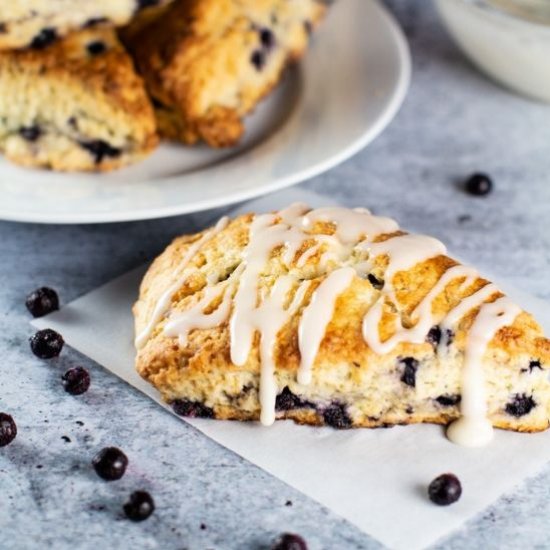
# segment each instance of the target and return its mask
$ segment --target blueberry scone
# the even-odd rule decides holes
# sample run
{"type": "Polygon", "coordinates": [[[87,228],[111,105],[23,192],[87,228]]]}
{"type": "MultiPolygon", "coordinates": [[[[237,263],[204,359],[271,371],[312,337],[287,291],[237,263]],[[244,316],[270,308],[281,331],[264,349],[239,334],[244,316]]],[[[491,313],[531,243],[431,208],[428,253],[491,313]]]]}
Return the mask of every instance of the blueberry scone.
{"type": "Polygon", "coordinates": [[[26,48],[42,49],[61,37],[72,31],[99,25],[122,25],[127,23],[134,15],[151,6],[166,4],[170,0],[3,0],[0,4],[0,50],[26,48]]]}
{"type": "Polygon", "coordinates": [[[451,424],[450,435],[455,441],[476,445],[489,439],[493,426],[520,431],[546,430],[550,420],[550,344],[533,318],[474,270],[451,259],[442,243],[430,237],[404,233],[392,219],[374,216],[364,209],[326,208],[311,210],[300,203],[279,212],[220,220],[216,226],[201,233],[177,238],[153,263],[142,282],[139,299],[134,306],[138,373],[156,387],[179,415],[244,420],[260,419],[266,425],[277,419],[292,419],[300,423],[337,427],[373,427],[423,422],[451,424]]]}
{"type": "Polygon", "coordinates": [[[147,156],[155,147],[158,141],[154,113],[141,79],[136,73],[131,60],[119,42],[114,31],[106,28],[97,28],[74,33],[45,49],[4,52],[0,55],[0,148],[10,160],[23,165],[48,167],[58,170],[104,171],[133,163],[147,156]]]}
{"type": "Polygon", "coordinates": [[[317,0],[178,0],[147,25],[142,25],[137,33],[130,27],[124,36],[157,108],[159,130],[164,137],[190,144],[202,140],[214,147],[229,146],[237,143],[244,131],[243,118],[278,82],[287,63],[300,57],[307,46],[310,33],[323,16],[326,7],[317,0]]]}

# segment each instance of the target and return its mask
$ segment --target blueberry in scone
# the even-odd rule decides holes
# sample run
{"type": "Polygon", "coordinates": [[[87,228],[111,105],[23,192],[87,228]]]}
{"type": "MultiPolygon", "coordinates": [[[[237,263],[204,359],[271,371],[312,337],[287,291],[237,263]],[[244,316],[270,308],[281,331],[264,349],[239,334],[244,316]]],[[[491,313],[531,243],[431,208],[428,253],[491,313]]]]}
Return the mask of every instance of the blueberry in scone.
{"type": "Polygon", "coordinates": [[[104,171],[134,163],[151,153],[158,141],[153,110],[141,79],[136,73],[131,60],[119,42],[114,31],[105,27],[80,31],[39,50],[0,52],[0,150],[15,163],[66,171],[104,171]]]}
{"type": "Polygon", "coordinates": [[[266,426],[279,418],[340,429],[426,422],[451,425],[450,438],[467,445],[480,445],[495,427],[528,432],[547,429],[550,423],[550,343],[535,320],[476,271],[448,257],[444,244],[430,237],[405,233],[392,219],[374,216],[364,209],[322,208],[313,210],[297,203],[281,211],[261,215],[247,214],[232,220],[223,218],[212,228],[176,239],[153,263],[142,281],[138,303],[134,305],[138,370],[182,416],[262,421],[266,426]]]}
{"type": "Polygon", "coordinates": [[[29,48],[42,49],[72,31],[100,25],[124,25],[136,14],[147,8],[166,4],[170,0],[10,0],[0,1],[0,50],[29,48]]]}
{"type": "Polygon", "coordinates": [[[238,142],[244,132],[243,119],[278,83],[287,64],[301,57],[307,47],[310,32],[320,21],[326,9],[323,3],[317,0],[177,0],[159,15],[136,29],[130,25],[123,36],[155,102],[160,133],[165,137],[191,144],[201,140],[214,147],[230,146],[238,142]]]}

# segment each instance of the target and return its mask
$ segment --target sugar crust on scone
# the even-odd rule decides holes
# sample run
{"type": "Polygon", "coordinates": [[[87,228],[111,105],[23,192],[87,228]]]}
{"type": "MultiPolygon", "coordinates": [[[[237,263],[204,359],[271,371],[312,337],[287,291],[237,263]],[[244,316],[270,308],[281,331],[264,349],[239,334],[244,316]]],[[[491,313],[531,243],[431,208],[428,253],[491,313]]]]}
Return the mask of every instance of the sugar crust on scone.
{"type": "Polygon", "coordinates": [[[279,81],[288,62],[299,58],[306,49],[310,33],[325,13],[325,6],[318,0],[192,0],[177,0],[158,17],[136,30],[131,25],[123,36],[147,84],[148,90],[155,101],[160,132],[166,138],[190,144],[202,140],[215,148],[237,144],[244,131],[243,118],[279,81]]]}
{"type": "Polygon", "coordinates": [[[136,73],[133,64],[112,29],[96,28],[74,33],[42,50],[0,52],[0,148],[10,160],[22,165],[48,167],[57,170],[101,171],[114,169],[140,160],[148,155],[158,143],[155,117],[141,78],[136,73]]]}
{"type": "MultiPolygon", "coordinates": [[[[277,334],[273,355],[276,368],[274,374],[277,388],[276,415],[278,419],[290,418],[300,423],[318,425],[327,424],[338,428],[382,426],[423,422],[446,424],[460,416],[461,380],[467,338],[481,308],[477,307],[467,312],[452,329],[441,332],[440,323],[462,300],[487,286],[487,280],[476,277],[466,285],[464,276],[451,281],[432,302],[432,313],[436,321],[422,343],[401,342],[385,354],[375,353],[366,342],[362,332],[363,318],[382,293],[388,261],[387,255],[376,257],[368,272],[352,278],[350,285],[336,299],[333,314],[327,326],[312,367],[312,382],[306,386],[297,382],[297,375],[300,367],[299,328],[301,316],[316,289],[335,271],[345,265],[355,268],[366,259],[355,251],[345,258],[323,261],[323,255],[332,252],[329,238],[311,253],[318,239],[335,234],[334,224],[318,222],[310,230],[311,236],[287,263],[284,245],[275,247],[262,271],[258,298],[261,303],[281,278],[290,275],[295,279],[294,289],[303,281],[312,282],[301,306],[277,334]]],[[[212,286],[225,284],[240,267],[250,238],[250,228],[256,217],[251,214],[231,220],[224,229],[210,235],[206,232],[177,238],[153,263],[142,282],[139,299],[134,308],[137,335],[144,331],[161,296],[179,279],[183,282],[169,299],[169,311],[155,322],[150,334],[138,351],[136,364],[139,374],[154,385],[180,415],[256,421],[260,416],[259,390],[260,378],[260,336],[257,332],[245,364],[237,366],[231,360],[230,316],[216,326],[190,330],[184,343],[164,332],[170,318],[191,310],[212,286]],[[181,260],[200,238],[205,240],[182,271],[181,260]]],[[[547,429],[550,422],[550,387],[547,370],[550,364],[550,341],[544,337],[536,321],[527,312],[521,312],[511,323],[498,331],[485,352],[483,363],[489,420],[496,427],[529,432],[547,429]]],[[[396,318],[406,327],[414,325],[413,311],[448,270],[460,264],[443,253],[393,275],[396,303],[385,303],[379,329],[380,340],[385,341],[394,333],[396,318]]],[[[404,234],[400,232],[377,236],[377,243],[404,234]]],[[[503,294],[495,289],[484,302],[495,302],[503,294]]],[[[220,306],[220,299],[209,304],[207,314],[220,306]]]]}

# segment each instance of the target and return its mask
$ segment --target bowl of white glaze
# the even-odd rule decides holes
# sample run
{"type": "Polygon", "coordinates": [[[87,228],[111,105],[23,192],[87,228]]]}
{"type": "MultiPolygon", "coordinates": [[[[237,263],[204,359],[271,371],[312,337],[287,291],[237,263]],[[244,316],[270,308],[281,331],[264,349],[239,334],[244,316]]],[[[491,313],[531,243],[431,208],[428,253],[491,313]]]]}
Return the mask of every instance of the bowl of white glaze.
{"type": "Polygon", "coordinates": [[[532,98],[550,103],[550,0],[436,0],[440,15],[450,33],[461,49],[480,69],[505,86],[515,91],[532,98]]]}

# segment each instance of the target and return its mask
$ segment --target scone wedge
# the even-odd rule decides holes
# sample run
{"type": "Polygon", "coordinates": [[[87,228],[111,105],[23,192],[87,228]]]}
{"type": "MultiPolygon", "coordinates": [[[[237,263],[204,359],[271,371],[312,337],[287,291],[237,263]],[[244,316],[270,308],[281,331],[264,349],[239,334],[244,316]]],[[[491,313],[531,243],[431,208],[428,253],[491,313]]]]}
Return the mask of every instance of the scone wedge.
{"type": "Polygon", "coordinates": [[[325,5],[317,0],[193,0],[177,0],[145,26],[140,19],[137,29],[130,26],[122,35],[146,82],[148,90],[155,101],[160,132],[163,137],[191,144],[201,140],[214,147],[230,146],[238,142],[244,131],[243,118],[278,83],[287,64],[301,56],[307,47],[310,34],[325,12],[325,5]]]}
{"type": "Polygon", "coordinates": [[[64,171],[101,171],[114,169],[140,160],[148,155],[158,143],[154,113],[141,79],[135,71],[132,61],[120,43],[114,31],[106,28],[97,28],[74,33],[46,48],[38,51],[33,50],[0,52],[0,149],[11,160],[21,165],[46,167],[64,171]]]}
{"type": "Polygon", "coordinates": [[[479,274],[449,257],[442,243],[428,236],[405,234],[392,219],[374,216],[362,209],[324,208],[313,210],[299,203],[279,212],[228,219],[201,233],[178,238],[153,262],[142,283],[135,313],[138,373],[156,387],[179,415],[261,421],[266,424],[288,418],[304,424],[329,425],[337,428],[374,427],[424,422],[446,424],[459,418],[483,438],[492,427],[531,432],[547,429],[550,421],[550,343],[535,320],[479,274]]]}

